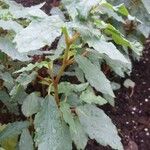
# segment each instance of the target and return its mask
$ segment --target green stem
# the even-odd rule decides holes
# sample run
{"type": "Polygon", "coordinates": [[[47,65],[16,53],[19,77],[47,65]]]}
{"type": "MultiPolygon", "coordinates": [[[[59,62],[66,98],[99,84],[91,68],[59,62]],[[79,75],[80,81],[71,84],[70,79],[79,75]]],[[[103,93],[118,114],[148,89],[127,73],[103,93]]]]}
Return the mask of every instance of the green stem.
{"type": "Polygon", "coordinates": [[[55,79],[53,79],[54,92],[54,96],[57,104],[59,107],[60,98],[59,100],[58,88],[58,84],[60,80],[60,79],[64,72],[66,68],[69,64],[68,62],[69,62],[68,54],[70,49],[70,47],[75,41],[79,36],[79,33],[75,33],[72,38],[70,38],[68,32],[66,28],[62,28],[62,32],[64,33],[66,45],[66,50],[65,48],[64,55],[62,65],[59,71],[58,72],[58,73],[55,79]]]}

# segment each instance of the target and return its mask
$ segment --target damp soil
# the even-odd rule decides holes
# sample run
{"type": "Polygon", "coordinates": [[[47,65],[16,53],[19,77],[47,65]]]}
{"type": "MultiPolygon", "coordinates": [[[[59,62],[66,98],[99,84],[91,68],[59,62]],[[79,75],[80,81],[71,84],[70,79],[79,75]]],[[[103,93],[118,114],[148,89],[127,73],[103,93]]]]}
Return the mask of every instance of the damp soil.
{"type": "MultiPolygon", "coordinates": [[[[132,73],[130,77],[126,77],[128,78],[135,82],[135,86],[134,89],[127,89],[123,87],[116,92],[116,102],[115,107],[109,106],[111,105],[106,105],[102,107],[106,114],[110,117],[117,128],[123,144],[125,150],[150,150],[150,38],[146,40],[146,41],[142,59],[138,62],[133,61],[133,69],[132,73]]],[[[89,140],[86,150],[113,150],[109,147],[104,147],[98,144],[93,140],[89,140]]],[[[48,13],[50,10],[52,6],[54,6],[58,5],[58,0],[47,0],[45,5],[43,6],[43,10],[48,13]]],[[[21,3],[25,6],[30,6],[46,1],[44,0],[15,0],[20,3],[21,3]]],[[[0,114],[0,122],[6,123],[15,121],[15,117],[10,114],[8,114],[8,116],[0,114]]],[[[118,79],[119,83],[123,83],[125,79],[118,79]]],[[[1,103],[0,106],[4,107],[1,103]]],[[[18,121],[18,116],[17,119],[18,121]]]]}

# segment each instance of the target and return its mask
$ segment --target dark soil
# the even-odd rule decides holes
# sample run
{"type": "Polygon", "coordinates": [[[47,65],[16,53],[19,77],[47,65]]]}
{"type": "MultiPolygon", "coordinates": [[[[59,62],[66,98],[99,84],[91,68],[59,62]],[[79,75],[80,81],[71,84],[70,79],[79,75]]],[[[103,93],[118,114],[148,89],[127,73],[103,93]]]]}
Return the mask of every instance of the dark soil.
{"type": "MultiPolygon", "coordinates": [[[[114,108],[109,105],[104,106],[103,108],[104,110],[112,120],[113,122],[117,127],[124,146],[125,150],[150,150],[150,40],[147,40],[143,54],[143,55],[142,59],[138,62],[134,62],[133,65],[133,71],[131,75],[130,79],[134,81],[136,85],[134,89],[133,90],[133,94],[131,94],[132,90],[133,89],[127,89],[122,86],[122,88],[117,92],[116,93],[116,104],[115,108],[114,108]]],[[[86,150],[111,150],[111,148],[107,147],[105,148],[101,146],[94,141],[90,140],[87,145],[86,150]]],[[[25,6],[30,6],[45,1],[43,0],[16,0],[16,1],[21,3],[25,6]]],[[[48,0],[43,8],[48,13],[52,6],[51,4],[56,5],[57,5],[57,0],[48,0]]],[[[11,120],[11,116],[3,116],[5,121],[6,120],[11,120]]],[[[125,79],[120,79],[120,81],[122,84],[125,79]]]]}

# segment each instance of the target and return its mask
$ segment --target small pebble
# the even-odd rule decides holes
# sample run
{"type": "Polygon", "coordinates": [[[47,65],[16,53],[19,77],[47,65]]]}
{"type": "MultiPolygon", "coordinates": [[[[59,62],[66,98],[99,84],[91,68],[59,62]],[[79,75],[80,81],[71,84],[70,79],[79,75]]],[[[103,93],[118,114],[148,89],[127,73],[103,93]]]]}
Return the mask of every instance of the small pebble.
{"type": "Polygon", "coordinates": [[[131,114],[135,114],[134,110],[133,112],[132,110],[131,114]]]}
{"type": "Polygon", "coordinates": [[[142,104],[144,103],[140,103],[140,106],[144,105],[142,104]]]}
{"type": "Polygon", "coordinates": [[[140,140],[141,143],[145,142],[143,141],[145,140],[140,140]]]}
{"type": "Polygon", "coordinates": [[[147,133],[148,129],[149,128],[144,128],[144,132],[145,130],[147,133]]]}
{"type": "Polygon", "coordinates": [[[148,131],[146,134],[148,137],[150,134],[148,131]]]}
{"type": "Polygon", "coordinates": [[[140,115],[142,112],[142,110],[139,110],[140,115]]]}
{"type": "Polygon", "coordinates": [[[133,111],[137,111],[135,110],[138,108],[134,107],[132,109],[133,111]]]}

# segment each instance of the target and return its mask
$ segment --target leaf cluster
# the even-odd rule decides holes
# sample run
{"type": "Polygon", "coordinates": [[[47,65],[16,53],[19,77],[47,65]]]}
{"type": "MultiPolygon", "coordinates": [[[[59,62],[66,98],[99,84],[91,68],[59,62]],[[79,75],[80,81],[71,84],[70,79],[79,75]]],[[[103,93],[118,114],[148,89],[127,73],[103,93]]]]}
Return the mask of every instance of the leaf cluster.
{"type": "Polygon", "coordinates": [[[108,103],[113,106],[115,105],[114,96],[114,90],[118,89],[118,84],[108,77],[121,76],[130,75],[132,68],[131,58],[139,59],[142,53],[143,48],[141,41],[127,36],[126,27],[128,21],[133,21],[138,25],[134,27],[134,31],[138,33],[138,26],[142,22],[136,18],[130,15],[124,4],[119,4],[116,7],[104,0],[62,0],[60,6],[52,8],[50,14],[46,14],[40,9],[44,4],[29,7],[25,7],[13,1],[7,0],[0,0],[0,32],[3,33],[0,37],[0,60],[2,65],[0,65],[0,99],[10,113],[20,116],[20,106],[21,108],[21,113],[26,117],[26,121],[19,121],[0,126],[0,141],[1,147],[7,150],[7,147],[4,141],[16,137],[17,140],[13,141],[13,146],[21,150],[27,149],[32,150],[36,149],[41,150],[72,150],[72,141],[78,150],[85,148],[89,139],[94,139],[103,146],[109,146],[114,149],[123,150],[122,144],[116,128],[109,117],[105,114],[103,110],[97,107],[108,103]]]}

